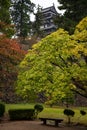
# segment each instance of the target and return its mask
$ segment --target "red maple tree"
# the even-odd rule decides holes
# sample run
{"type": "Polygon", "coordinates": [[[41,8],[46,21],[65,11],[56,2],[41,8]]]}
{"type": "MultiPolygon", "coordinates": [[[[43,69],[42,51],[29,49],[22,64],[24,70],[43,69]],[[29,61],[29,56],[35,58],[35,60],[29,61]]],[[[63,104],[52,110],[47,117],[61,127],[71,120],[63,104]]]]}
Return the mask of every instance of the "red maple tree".
{"type": "Polygon", "coordinates": [[[27,52],[21,49],[21,45],[19,44],[14,40],[10,39],[3,35],[0,35],[0,97],[1,99],[4,98],[4,101],[8,99],[7,98],[13,93],[8,93],[12,91],[9,91],[13,85],[17,77],[18,71],[18,65],[24,57],[27,52]]]}

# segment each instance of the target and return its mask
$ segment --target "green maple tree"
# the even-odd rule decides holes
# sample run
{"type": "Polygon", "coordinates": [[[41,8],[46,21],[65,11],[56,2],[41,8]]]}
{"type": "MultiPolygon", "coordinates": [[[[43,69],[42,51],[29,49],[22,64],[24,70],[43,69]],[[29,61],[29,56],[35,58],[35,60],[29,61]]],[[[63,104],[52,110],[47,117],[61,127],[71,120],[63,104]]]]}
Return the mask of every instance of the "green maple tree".
{"type": "Polygon", "coordinates": [[[73,93],[78,93],[83,96],[87,98],[87,49],[87,29],[86,31],[87,25],[87,18],[86,16],[76,27],[75,33],[73,35],[69,35],[68,32],[61,29],[53,33],[40,41],[40,42],[33,46],[33,49],[29,50],[28,54],[26,55],[24,59],[21,63],[20,66],[20,70],[17,83],[18,85],[16,88],[18,93],[25,97],[27,97],[30,93],[34,93],[37,94],[43,92],[44,92],[45,95],[47,99],[47,101],[51,103],[60,100],[66,99],[67,97],[71,98],[73,97],[73,93]]]}

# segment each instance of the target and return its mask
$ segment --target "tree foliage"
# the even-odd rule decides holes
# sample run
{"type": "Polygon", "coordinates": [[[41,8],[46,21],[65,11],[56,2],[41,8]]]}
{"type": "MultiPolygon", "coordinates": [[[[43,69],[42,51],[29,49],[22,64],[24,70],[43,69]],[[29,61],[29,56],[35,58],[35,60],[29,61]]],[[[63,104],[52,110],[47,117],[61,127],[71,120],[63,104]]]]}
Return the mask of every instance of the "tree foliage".
{"type": "Polygon", "coordinates": [[[11,24],[10,11],[9,12],[10,7],[10,3],[11,5],[10,0],[1,0],[0,3],[0,32],[5,34],[7,37],[11,37],[14,33],[14,28],[13,30],[14,26],[12,25],[11,24]]]}
{"type": "Polygon", "coordinates": [[[1,0],[0,3],[0,21],[3,21],[5,23],[10,24],[11,22],[9,10],[10,6],[10,0],[3,0],[5,1],[1,0]]]}
{"type": "Polygon", "coordinates": [[[44,36],[44,32],[42,31],[41,31],[40,27],[42,24],[42,20],[43,16],[41,12],[41,8],[42,10],[41,6],[38,5],[37,10],[37,11],[38,12],[34,13],[35,17],[35,20],[32,25],[33,25],[32,28],[33,26],[32,30],[33,28],[33,34],[37,36],[38,37],[43,37],[44,36]]]}
{"type": "Polygon", "coordinates": [[[65,10],[64,14],[66,17],[75,21],[78,22],[83,18],[87,16],[87,7],[86,9],[87,5],[87,1],[83,0],[76,0],[78,1],[72,0],[74,1],[70,0],[69,1],[67,0],[58,0],[58,1],[60,4],[59,9],[64,10],[65,10]]]}
{"type": "Polygon", "coordinates": [[[20,71],[18,77],[18,82],[17,80],[18,85],[16,89],[18,93],[26,97],[32,92],[37,94],[41,92],[43,92],[50,103],[55,102],[59,100],[62,100],[68,97],[71,98],[73,97],[73,92],[79,93],[81,95],[85,97],[87,97],[87,17],[81,21],[76,27],[75,33],[73,35],[69,35],[68,32],[61,29],[55,32],[43,39],[37,44],[32,47],[34,48],[30,50],[20,65],[20,71]]]}
{"type": "Polygon", "coordinates": [[[34,5],[30,0],[13,0],[15,1],[12,0],[12,3],[11,14],[13,22],[15,25],[16,31],[16,35],[17,35],[24,38],[27,36],[30,31],[30,25],[31,27],[30,22],[30,13],[34,12],[33,11],[34,5]]]}
{"type": "Polygon", "coordinates": [[[59,20],[57,21],[59,26],[62,27],[71,33],[73,33],[74,30],[77,23],[85,17],[87,16],[87,1],[85,0],[58,0],[59,4],[60,2],[60,7],[59,5],[58,9],[63,10],[65,10],[64,14],[62,15],[64,16],[62,16],[56,20],[59,20]],[[60,19],[62,21],[60,24],[60,19]]]}
{"type": "Polygon", "coordinates": [[[8,96],[5,98],[8,98],[9,92],[8,92],[10,87],[14,86],[13,85],[15,80],[16,80],[18,72],[18,65],[23,58],[26,52],[22,50],[21,51],[21,46],[14,40],[12,40],[7,38],[3,35],[1,35],[0,38],[0,98],[4,96],[8,96]]]}

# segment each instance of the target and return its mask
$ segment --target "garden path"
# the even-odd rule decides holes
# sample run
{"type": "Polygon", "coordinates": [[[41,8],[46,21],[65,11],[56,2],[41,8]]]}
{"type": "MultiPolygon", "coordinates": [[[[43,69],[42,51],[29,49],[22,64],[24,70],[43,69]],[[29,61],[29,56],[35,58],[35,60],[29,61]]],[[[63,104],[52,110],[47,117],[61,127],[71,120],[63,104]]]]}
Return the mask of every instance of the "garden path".
{"type": "Polygon", "coordinates": [[[59,127],[56,127],[48,125],[42,125],[41,121],[9,121],[7,122],[1,122],[0,125],[0,130],[87,130],[87,127],[81,126],[70,126],[68,127],[62,124],[61,123],[59,127]]]}

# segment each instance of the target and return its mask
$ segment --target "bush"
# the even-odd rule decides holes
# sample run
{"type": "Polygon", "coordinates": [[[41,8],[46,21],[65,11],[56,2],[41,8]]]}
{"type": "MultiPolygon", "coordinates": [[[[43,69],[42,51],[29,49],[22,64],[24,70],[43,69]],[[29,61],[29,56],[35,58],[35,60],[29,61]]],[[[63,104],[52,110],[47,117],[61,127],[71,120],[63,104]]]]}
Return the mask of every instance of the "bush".
{"type": "Polygon", "coordinates": [[[75,113],[73,110],[69,109],[65,109],[64,112],[64,113],[68,118],[68,124],[72,123],[71,122],[71,117],[73,117],[75,113]]]}
{"type": "Polygon", "coordinates": [[[64,112],[64,114],[68,116],[72,116],[73,117],[75,113],[73,110],[69,109],[65,109],[64,112]]]}
{"type": "Polygon", "coordinates": [[[86,113],[84,110],[80,110],[80,114],[83,116],[87,114],[86,113]]]}
{"type": "Polygon", "coordinates": [[[37,118],[38,113],[42,111],[44,109],[42,105],[41,104],[37,104],[34,106],[35,114],[35,118],[37,118]]]}
{"type": "Polygon", "coordinates": [[[38,111],[39,112],[40,112],[44,109],[42,105],[40,104],[36,104],[34,107],[34,109],[38,111]]]}
{"type": "Polygon", "coordinates": [[[1,118],[4,114],[5,110],[5,104],[1,102],[0,103],[0,116],[1,118]]]}
{"type": "Polygon", "coordinates": [[[7,112],[9,113],[10,120],[33,120],[34,118],[34,109],[11,109],[7,112]]]}

